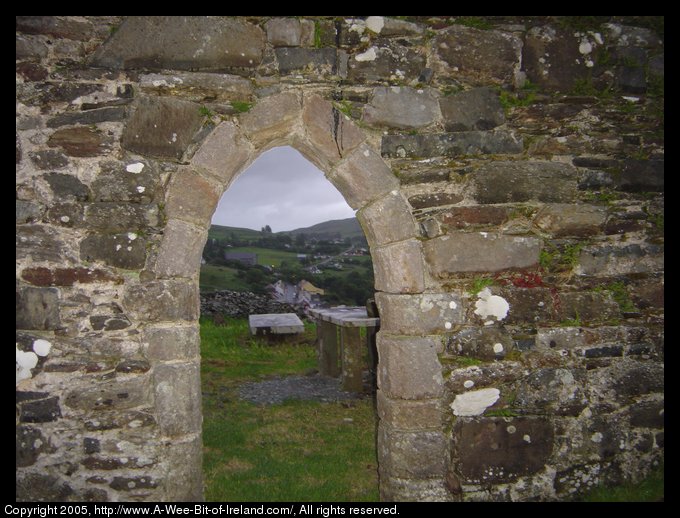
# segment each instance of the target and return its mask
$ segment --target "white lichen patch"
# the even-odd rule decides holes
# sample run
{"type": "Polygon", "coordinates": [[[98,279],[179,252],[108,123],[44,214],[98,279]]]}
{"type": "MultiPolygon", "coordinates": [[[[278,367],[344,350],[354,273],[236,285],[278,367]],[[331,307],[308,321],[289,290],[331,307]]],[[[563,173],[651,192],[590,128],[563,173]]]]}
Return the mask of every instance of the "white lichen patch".
{"type": "Polygon", "coordinates": [[[486,388],[457,395],[454,401],[450,406],[455,416],[474,416],[481,415],[487,408],[495,403],[499,399],[500,391],[495,388],[486,388]]]}
{"type": "Polygon", "coordinates": [[[590,440],[595,443],[599,443],[601,442],[603,438],[603,434],[599,432],[595,432],[591,437],[590,440]]]}
{"type": "Polygon", "coordinates": [[[499,354],[503,352],[504,348],[502,344],[500,343],[496,343],[493,345],[493,349],[494,353],[499,354]]]}
{"type": "Polygon", "coordinates": [[[449,306],[450,309],[456,309],[457,307],[457,305],[455,301],[450,301],[449,306]]]}
{"type": "Polygon", "coordinates": [[[134,241],[138,237],[136,233],[132,232],[128,232],[130,233],[127,233],[127,237],[130,241],[134,241]]]}
{"type": "Polygon", "coordinates": [[[126,166],[126,171],[134,174],[138,174],[142,172],[143,168],[145,167],[143,163],[139,162],[135,162],[137,163],[133,163],[126,166]]]}
{"type": "Polygon", "coordinates": [[[33,344],[33,351],[39,356],[43,357],[48,355],[51,349],[52,345],[49,341],[42,339],[37,339],[33,344]]]}
{"type": "Polygon", "coordinates": [[[516,427],[512,425],[509,425],[506,429],[506,431],[510,434],[514,434],[516,431],[516,427]]]}
{"type": "Polygon", "coordinates": [[[450,322],[445,322],[445,326],[444,324],[445,329],[450,330],[452,327],[452,323],[450,322]]]}
{"type": "Polygon", "coordinates": [[[503,298],[496,295],[492,295],[488,287],[480,291],[478,295],[478,299],[475,304],[476,309],[475,309],[474,313],[484,319],[495,317],[496,320],[501,320],[506,318],[510,307],[508,302],[503,298]]]}
{"type": "Polygon", "coordinates": [[[143,186],[137,186],[136,188],[137,192],[141,194],[142,193],[145,191],[145,187],[143,186]]]}
{"type": "Polygon", "coordinates": [[[528,443],[531,443],[531,439],[530,435],[526,434],[523,436],[523,440],[528,443]]]}
{"type": "Polygon", "coordinates": [[[362,53],[356,55],[355,58],[356,61],[361,62],[374,61],[377,57],[376,48],[371,46],[368,50],[362,53]]]}
{"type": "Polygon", "coordinates": [[[475,385],[474,381],[470,380],[466,380],[463,384],[466,389],[468,389],[474,386],[475,385]]]}
{"type": "Polygon", "coordinates": [[[25,379],[28,379],[32,377],[31,369],[35,368],[38,362],[38,355],[34,352],[25,352],[20,350],[16,344],[16,384],[25,379]]]}
{"type": "Polygon", "coordinates": [[[365,21],[366,27],[374,33],[379,34],[384,26],[384,18],[381,16],[369,16],[365,21]]]}

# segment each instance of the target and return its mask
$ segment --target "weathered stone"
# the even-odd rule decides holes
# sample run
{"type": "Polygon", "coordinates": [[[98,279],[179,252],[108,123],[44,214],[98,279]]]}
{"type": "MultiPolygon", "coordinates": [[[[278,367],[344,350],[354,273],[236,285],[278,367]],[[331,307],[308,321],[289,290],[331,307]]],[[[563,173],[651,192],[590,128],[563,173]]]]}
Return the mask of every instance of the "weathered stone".
{"type": "Polygon", "coordinates": [[[388,502],[447,502],[455,500],[453,496],[446,486],[443,480],[439,479],[413,479],[389,478],[386,472],[380,475],[380,493],[381,501],[388,502]]]}
{"type": "Polygon", "coordinates": [[[475,88],[453,95],[442,97],[439,101],[446,131],[453,132],[457,131],[490,130],[505,123],[504,111],[498,94],[490,88],[475,88]]]}
{"type": "Polygon", "coordinates": [[[86,237],[80,244],[80,258],[85,261],[102,261],[112,266],[132,270],[139,269],[144,266],[146,259],[146,240],[131,232],[125,233],[108,235],[96,234],[86,237]]]}
{"type": "Polygon", "coordinates": [[[123,299],[123,303],[130,318],[140,321],[148,322],[167,321],[171,322],[179,320],[195,321],[199,315],[199,300],[197,287],[190,282],[166,280],[150,282],[145,284],[133,285],[128,288],[123,299]]]}
{"type": "Polygon", "coordinates": [[[121,491],[133,491],[137,489],[151,489],[157,487],[157,483],[151,476],[124,477],[116,476],[109,485],[113,489],[121,491]]]}
{"type": "Polygon", "coordinates": [[[596,292],[577,292],[573,293],[559,293],[559,303],[558,320],[577,319],[583,322],[601,321],[615,318],[620,316],[620,309],[618,305],[611,297],[608,293],[596,292]]]}
{"type": "Polygon", "coordinates": [[[144,373],[149,371],[151,367],[148,361],[139,359],[126,359],[119,363],[116,367],[115,371],[121,373],[144,373]]]}
{"type": "Polygon", "coordinates": [[[378,32],[382,36],[418,36],[424,33],[424,28],[415,23],[394,18],[384,17],[379,17],[383,19],[383,24],[382,29],[378,32]]]}
{"type": "Polygon", "coordinates": [[[264,34],[260,28],[244,21],[226,17],[170,16],[129,16],[118,28],[111,38],[94,53],[91,59],[91,65],[119,69],[130,69],[211,70],[220,71],[230,67],[255,68],[261,63],[264,45],[264,34]]]}
{"type": "Polygon", "coordinates": [[[54,203],[47,211],[46,215],[47,222],[67,227],[81,227],[84,222],[84,206],[79,203],[54,203]]]}
{"type": "Polygon", "coordinates": [[[171,327],[154,327],[146,326],[144,333],[144,340],[147,344],[146,355],[151,361],[166,361],[195,359],[199,355],[200,339],[198,330],[195,325],[189,326],[183,326],[175,325],[171,327]]]}
{"type": "MultiPolygon", "coordinates": [[[[253,151],[252,145],[241,135],[238,129],[233,123],[224,121],[215,128],[202,144],[198,151],[194,155],[191,162],[194,166],[200,167],[222,181],[225,185],[229,185],[237,173],[241,171],[248,161],[253,151]]],[[[168,196],[174,195],[173,191],[169,190],[168,196]]]]}
{"type": "Polygon", "coordinates": [[[465,323],[465,313],[460,293],[408,295],[396,295],[385,293],[376,293],[376,301],[378,305],[381,322],[381,328],[391,333],[407,335],[430,335],[446,333],[455,325],[465,323]]]}
{"type": "Polygon", "coordinates": [[[551,234],[554,237],[565,237],[569,236],[584,237],[597,234],[601,229],[607,217],[607,211],[602,207],[591,205],[552,204],[546,205],[539,211],[534,220],[534,224],[540,229],[551,234]]]}
{"type": "Polygon", "coordinates": [[[432,90],[415,89],[408,87],[379,87],[374,89],[372,101],[364,108],[363,121],[369,125],[394,127],[404,129],[419,128],[430,125],[441,116],[437,99],[432,90]]]}
{"type": "Polygon", "coordinates": [[[202,253],[207,237],[207,230],[199,228],[179,220],[170,220],[165,228],[154,270],[159,278],[166,277],[179,277],[192,278],[196,275],[200,268],[202,253]]]}
{"type": "Polygon", "coordinates": [[[16,500],[20,502],[22,501],[45,502],[65,502],[69,496],[73,494],[73,490],[67,483],[52,475],[28,472],[26,473],[17,473],[16,482],[16,500]]]}
{"type": "Polygon", "coordinates": [[[566,164],[553,162],[511,162],[499,161],[482,165],[475,172],[472,180],[476,187],[476,199],[481,203],[499,203],[535,201],[544,202],[568,202],[575,198],[577,190],[577,173],[576,169],[566,164]]]}
{"type": "Polygon", "coordinates": [[[392,429],[399,430],[415,430],[432,429],[437,430],[441,429],[442,423],[442,413],[441,402],[439,399],[417,400],[413,401],[409,400],[395,399],[388,398],[381,389],[376,393],[378,414],[382,423],[387,423],[392,429]]]}
{"type": "Polygon", "coordinates": [[[547,419],[541,418],[458,418],[453,425],[454,451],[452,457],[457,465],[457,471],[463,478],[465,484],[485,484],[511,481],[523,476],[535,473],[543,469],[552,452],[553,446],[553,427],[547,419]]]}
{"type": "Polygon", "coordinates": [[[120,280],[120,278],[104,270],[83,267],[71,268],[59,268],[51,269],[43,267],[25,268],[21,273],[21,277],[28,282],[36,286],[71,286],[76,283],[111,282],[115,282],[120,280]]]}
{"type": "Polygon", "coordinates": [[[422,261],[422,250],[420,242],[416,240],[407,240],[373,249],[372,254],[376,290],[391,293],[421,293],[424,288],[424,273],[422,261]]]}
{"type": "MultiPolygon", "coordinates": [[[[499,361],[483,362],[467,367],[455,367],[459,355],[448,356],[442,357],[442,363],[448,360],[454,360],[453,364],[444,365],[449,366],[454,366],[453,370],[445,378],[446,388],[453,394],[464,394],[473,388],[477,390],[481,388],[506,385],[522,380],[527,376],[524,366],[520,362],[507,361],[499,361]]],[[[505,397],[505,392],[498,403],[513,407],[515,402],[505,397]]],[[[486,337],[493,337],[489,333],[486,337]]],[[[467,410],[473,410],[469,406],[467,410]]]]}
{"type": "Polygon", "coordinates": [[[68,158],[62,153],[56,150],[42,150],[44,151],[33,152],[29,152],[29,156],[34,165],[38,168],[44,170],[50,170],[63,168],[69,164],[68,158]]]}
{"type": "MultiPolygon", "coordinates": [[[[455,72],[456,77],[464,77],[472,79],[475,83],[490,82],[496,82],[514,84],[516,72],[520,70],[522,42],[517,36],[507,33],[489,30],[480,30],[460,25],[453,25],[439,32],[434,41],[433,46],[439,58],[449,65],[455,72]]],[[[449,76],[451,72],[441,70],[449,76]]]]}
{"type": "Polygon", "coordinates": [[[311,145],[312,151],[305,153],[305,149],[299,149],[306,156],[311,155],[316,159],[311,161],[323,170],[327,171],[340,160],[345,157],[365,140],[365,136],[351,121],[329,102],[316,95],[303,99],[303,111],[302,116],[307,138],[311,145]]]}
{"type": "Polygon", "coordinates": [[[52,449],[48,442],[39,429],[23,425],[16,427],[16,468],[34,465],[42,452],[50,452],[52,449]]]}
{"type": "Polygon", "coordinates": [[[206,226],[212,215],[222,194],[222,186],[208,180],[193,170],[186,168],[173,174],[169,185],[165,212],[168,218],[181,220],[195,224],[201,228],[206,226]]]}
{"type": "Polygon", "coordinates": [[[150,411],[123,411],[118,409],[114,411],[109,411],[99,410],[94,418],[85,421],[85,429],[88,431],[101,431],[124,428],[134,429],[152,427],[157,425],[156,421],[150,411]]]}
{"type": "Polygon", "coordinates": [[[123,120],[126,115],[126,108],[123,106],[115,106],[89,110],[88,111],[68,112],[60,114],[48,119],[47,123],[47,127],[52,128],[68,125],[87,125],[105,122],[117,122],[123,120]]]}
{"type": "Polygon", "coordinates": [[[89,437],[83,438],[83,448],[85,453],[89,455],[89,454],[98,453],[101,451],[101,444],[99,439],[89,437]]]}
{"type": "Polygon", "coordinates": [[[664,400],[658,401],[650,401],[637,403],[630,406],[630,423],[632,426],[649,428],[655,428],[659,429],[664,427],[664,400]]]}
{"type": "Polygon", "coordinates": [[[22,225],[16,227],[16,239],[15,254],[17,260],[29,258],[36,262],[47,261],[56,262],[62,264],[65,262],[72,261],[77,257],[74,253],[70,246],[71,235],[64,235],[53,228],[41,225],[22,225]]]}
{"type": "Polygon", "coordinates": [[[54,193],[58,197],[62,200],[67,199],[74,199],[78,201],[86,201],[89,197],[89,190],[86,185],[82,183],[79,179],[74,176],[69,174],[50,173],[43,176],[54,193]]]}
{"type": "Polygon", "coordinates": [[[634,397],[654,393],[664,393],[664,365],[656,363],[647,363],[633,362],[619,368],[610,374],[612,381],[610,382],[619,398],[634,397]]]}
{"type": "Polygon", "coordinates": [[[457,229],[464,229],[473,226],[494,226],[503,224],[508,219],[509,209],[505,207],[487,206],[462,206],[452,208],[438,215],[437,218],[443,225],[457,229]]]}
{"type": "Polygon", "coordinates": [[[104,330],[107,331],[125,329],[131,325],[130,321],[125,316],[115,315],[99,315],[99,316],[90,316],[90,323],[94,331],[104,330]]]}
{"type": "Polygon", "coordinates": [[[100,172],[91,186],[93,200],[97,202],[113,202],[124,201],[136,203],[151,203],[162,197],[162,193],[158,174],[152,164],[139,162],[127,165],[123,162],[115,161],[102,161],[100,165],[100,172]],[[141,167],[141,171],[137,173],[132,172],[127,169],[134,166],[141,167]]]}
{"type": "Polygon", "coordinates": [[[554,296],[550,289],[534,285],[535,283],[542,282],[540,274],[519,272],[516,276],[510,275],[509,282],[513,285],[499,289],[499,295],[506,299],[510,307],[507,318],[503,321],[507,324],[518,324],[522,323],[529,324],[554,320],[555,316],[555,310],[553,302],[554,296]]]}
{"type": "Polygon", "coordinates": [[[618,190],[629,192],[664,192],[664,160],[637,160],[629,159],[624,161],[620,170],[613,174],[615,187],[618,190]]]}
{"type": "Polygon", "coordinates": [[[47,56],[48,50],[47,46],[43,40],[34,36],[16,35],[16,59],[35,58],[43,58],[47,56]]]}
{"type": "Polygon", "coordinates": [[[20,200],[15,200],[16,218],[16,223],[19,224],[31,222],[35,221],[39,218],[43,211],[43,208],[37,203],[20,200]]]}
{"type": "Polygon", "coordinates": [[[88,127],[76,127],[70,128],[60,129],[54,132],[49,138],[47,143],[51,147],[61,147],[67,155],[77,157],[92,157],[109,154],[111,151],[111,143],[112,139],[103,135],[101,131],[88,127]]]}
{"type": "Polygon", "coordinates": [[[524,413],[533,414],[546,414],[568,416],[577,416],[588,404],[588,395],[585,389],[586,378],[584,369],[544,368],[531,373],[519,386],[515,399],[514,406],[524,413]]]}
{"type": "Polygon", "coordinates": [[[169,364],[158,364],[154,369],[154,385],[156,408],[158,412],[161,431],[164,435],[172,437],[200,431],[202,418],[201,411],[201,396],[200,379],[198,365],[193,363],[169,364]]]}
{"type": "Polygon", "coordinates": [[[647,48],[653,48],[662,44],[663,42],[655,32],[647,28],[624,25],[613,23],[606,23],[603,26],[609,39],[618,47],[622,47],[631,46],[647,48]]]}
{"type": "Polygon", "coordinates": [[[383,156],[402,158],[412,158],[485,154],[510,154],[521,153],[523,149],[522,140],[511,132],[499,129],[490,131],[478,131],[447,133],[439,133],[412,135],[386,135],[382,137],[381,152],[383,156]]]}
{"type": "Polygon", "coordinates": [[[159,95],[168,97],[175,96],[180,96],[184,99],[196,102],[221,102],[237,100],[248,101],[253,98],[253,87],[249,80],[235,75],[211,73],[202,73],[196,72],[188,73],[178,72],[171,74],[145,74],[140,77],[140,88],[146,92],[153,92],[159,95]]]}
{"type": "Polygon", "coordinates": [[[563,349],[570,350],[585,345],[585,335],[583,330],[578,327],[562,327],[560,328],[539,328],[537,331],[536,344],[539,349],[548,350],[559,350],[563,349]]]}
{"type": "Polygon", "coordinates": [[[20,407],[20,421],[26,423],[43,423],[55,421],[62,416],[58,396],[22,403],[20,407]]]}
{"type": "Polygon", "coordinates": [[[370,202],[398,189],[399,183],[389,168],[377,154],[368,145],[362,145],[346,160],[331,172],[328,178],[343,195],[348,205],[355,209],[359,209],[366,205],[370,202]]]}
{"type": "Polygon", "coordinates": [[[288,138],[293,131],[301,115],[301,97],[293,92],[285,92],[261,99],[250,111],[242,115],[240,119],[241,126],[248,136],[251,142],[259,147],[266,146],[273,142],[288,138]]]}
{"type": "Polygon", "coordinates": [[[417,225],[410,212],[406,203],[400,195],[395,193],[389,193],[377,201],[366,206],[357,213],[357,217],[361,223],[369,243],[378,246],[415,237],[419,234],[417,225]]]}
{"type": "Polygon", "coordinates": [[[79,387],[68,392],[64,400],[65,405],[72,409],[89,411],[112,410],[118,411],[130,409],[135,407],[148,404],[151,400],[149,378],[148,376],[137,376],[127,379],[117,376],[113,378],[90,383],[87,387],[79,387]]]}
{"type": "Polygon", "coordinates": [[[17,291],[16,298],[16,329],[23,329],[50,330],[57,329],[61,326],[59,311],[59,291],[54,288],[37,288],[27,287],[17,291]]]}
{"type": "Polygon", "coordinates": [[[437,355],[443,349],[440,341],[433,337],[391,336],[381,330],[377,337],[377,345],[379,357],[378,374],[378,387],[388,397],[400,399],[411,400],[434,398],[441,396],[443,389],[443,379],[441,373],[441,367],[437,355]]]}
{"type": "Polygon", "coordinates": [[[467,327],[449,336],[446,341],[446,353],[462,356],[477,358],[483,360],[494,360],[503,359],[508,353],[514,349],[514,343],[509,333],[505,330],[501,328],[467,327]]]}
{"type": "Polygon", "coordinates": [[[482,233],[453,233],[426,241],[424,247],[425,258],[433,274],[439,277],[458,272],[490,272],[516,268],[524,268],[536,265],[538,261],[540,249],[540,241],[535,238],[510,236],[500,234],[482,233]]]}
{"type": "Polygon", "coordinates": [[[109,202],[104,202],[100,203],[92,203],[85,206],[84,222],[89,229],[94,230],[101,230],[109,232],[138,231],[158,226],[160,222],[160,217],[158,205],[153,204],[136,204],[109,202]]]}
{"type": "Polygon", "coordinates": [[[23,62],[21,63],[17,63],[16,68],[16,72],[22,76],[26,81],[41,81],[47,78],[48,74],[48,70],[44,67],[38,64],[27,62],[23,62]]]}
{"type": "Polygon", "coordinates": [[[191,102],[169,98],[163,98],[141,97],[136,103],[135,111],[128,121],[122,135],[121,142],[122,147],[136,153],[159,158],[171,158],[180,159],[191,142],[195,134],[201,127],[203,119],[199,111],[199,106],[191,102]]]}
{"type": "Polygon", "coordinates": [[[315,74],[323,76],[335,75],[337,72],[337,65],[336,50],[333,48],[326,48],[314,49],[288,47],[284,48],[278,48],[274,51],[279,65],[279,72],[282,74],[290,74],[296,72],[303,72],[306,74],[315,74]]]}
{"type": "Polygon", "coordinates": [[[166,493],[178,501],[203,501],[203,471],[202,464],[203,446],[200,434],[195,435],[191,434],[187,439],[175,439],[164,443],[165,451],[161,454],[168,464],[168,472],[173,473],[173,477],[167,478],[164,485],[166,493]]]}
{"type": "Polygon", "coordinates": [[[606,277],[638,273],[646,273],[664,271],[664,253],[663,246],[655,245],[624,244],[623,246],[617,246],[609,245],[584,247],[581,251],[578,264],[574,271],[579,275],[606,277]]]}
{"type": "Polygon", "coordinates": [[[378,434],[382,437],[379,441],[378,458],[379,463],[394,476],[402,478],[425,478],[444,475],[446,461],[446,442],[443,435],[440,431],[424,431],[412,432],[394,431],[380,423],[378,434]]]}
{"type": "Polygon", "coordinates": [[[402,45],[396,42],[391,41],[369,47],[366,51],[354,54],[350,57],[348,65],[348,78],[353,81],[364,82],[398,80],[409,82],[418,78],[421,72],[426,66],[426,57],[416,49],[402,45]]]}
{"type": "Polygon", "coordinates": [[[428,194],[411,196],[408,200],[410,205],[415,209],[422,209],[447,205],[452,205],[460,202],[464,199],[462,195],[454,193],[437,193],[435,194],[428,194]]]}
{"type": "Polygon", "coordinates": [[[15,141],[16,143],[16,164],[19,164],[22,160],[22,151],[21,142],[18,133],[16,133],[15,141]]]}
{"type": "Polygon", "coordinates": [[[607,345],[605,346],[593,347],[585,349],[583,352],[584,357],[589,358],[596,358],[619,357],[623,356],[623,345],[607,345]]]}
{"type": "Polygon", "coordinates": [[[16,16],[16,30],[28,34],[43,34],[59,38],[65,38],[75,40],[86,41],[91,38],[93,30],[92,22],[72,17],[42,16],[16,16]]]}
{"type": "Polygon", "coordinates": [[[648,70],[650,75],[660,78],[664,78],[664,53],[654,56],[649,59],[648,66],[648,70]]]}
{"type": "Polygon", "coordinates": [[[264,27],[267,34],[267,41],[275,47],[293,47],[300,46],[301,42],[302,30],[300,20],[293,18],[273,18],[268,20],[264,27]]]}

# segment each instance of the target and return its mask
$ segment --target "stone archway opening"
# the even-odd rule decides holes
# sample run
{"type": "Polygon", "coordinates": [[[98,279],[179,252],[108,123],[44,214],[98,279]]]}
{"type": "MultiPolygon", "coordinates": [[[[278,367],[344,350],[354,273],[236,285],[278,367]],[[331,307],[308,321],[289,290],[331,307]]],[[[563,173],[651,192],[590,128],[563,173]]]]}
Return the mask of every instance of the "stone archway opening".
{"type": "MultiPolygon", "coordinates": [[[[365,306],[368,298],[374,298],[374,281],[368,246],[352,210],[324,174],[292,148],[285,145],[263,152],[230,186],[220,199],[202,258],[201,275],[201,365],[205,498],[218,501],[302,499],[366,501],[378,499],[377,457],[376,453],[375,372],[367,344],[375,344],[374,329],[368,334],[355,329],[361,358],[359,386],[349,390],[339,365],[343,355],[335,351],[336,370],[332,373],[323,370],[316,330],[321,326],[309,310],[329,305],[365,306]],[[306,325],[303,333],[280,336],[275,341],[250,335],[247,325],[248,314],[292,312],[296,312],[306,325]],[[287,234],[285,230],[310,227],[325,222],[306,233],[287,234]],[[320,299],[311,297],[310,287],[325,290],[320,299]],[[257,264],[236,264],[237,257],[257,264]],[[219,274],[229,277],[220,283],[219,274]]],[[[332,341],[336,348],[347,340],[346,332],[332,341]]],[[[330,324],[334,335],[340,329],[330,324]]]]}
{"type": "MultiPolygon", "coordinates": [[[[377,403],[379,418],[385,423],[393,419],[391,412],[399,411],[399,401],[438,398],[440,367],[433,344],[411,339],[408,331],[399,333],[407,336],[391,337],[392,329],[399,329],[391,309],[401,312],[399,304],[412,304],[426,288],[419,229],[408,204],[399,190],[399,182],[360,129],[330,102],[315,94],[287,91],[260,100],[253,109],[235,120],[222,122],[211,132],[189,162],[172,175],[167,189],[165,210],[168,221],[153,269],[158,283],[177,283],[178,301],[186,290],[186,301],[197,295],[199,263],[213,213],[222,194],[243,171],[265,151],[277,146],[290,145],[323,172],[354,210],[366,236],[373,262],[377,303],[387,318],[378,337],[378,386],[384,386],[377,403]],[[414,371],[403,372],[398,358],[404,354],[412,356],[414,371]],[[412,373],[435,380],[424,388],[412,373]],[[396,369],[398,379],[390,380],[391,372],[396,369]]],[[[185,413],[193,419],[192,451],[184,453],[182,469],[196,474],[200,469],[201,455],[195,451],[196,438],[200,438],[200,381],[197,376],[201,357],[196,356],[184,362],[195,376],[187,374],[186,382],[191,388],[164,381],[157,387],[156,410],[158,415],[174,423],[185,413]],[[178,412],[177,399],[182,402],[178,412]]],[[[394,468],[391,461],[395,454],[410,462],[404,452],[410,451],[412,441],[418,439],[419,431],[394,430],[389,423],[378,426],[377,441],[381,488],[389,481],[394,468]],[[396,453],[392,451],[392,444],[398,445],[396,453]]],[[[188,324],[194,330],[192,351],[199,352],[198,311],[188,324]]],[[[438,440],[435,456],[444,458],[443,443],[438,440]]],[[[381,495],[390,498],[392,489],[381,489],[381,495]]],[[[182,470],[173,466],[173,479],[182,470]]],[[[185,426],[180,431],[170,430],[174,434],[188,432],[185,426]]],[[[180,368],[174,360],[172,369],[180,368]]],[[[195,491],[187,497],[196,498],[195,491]]]]}

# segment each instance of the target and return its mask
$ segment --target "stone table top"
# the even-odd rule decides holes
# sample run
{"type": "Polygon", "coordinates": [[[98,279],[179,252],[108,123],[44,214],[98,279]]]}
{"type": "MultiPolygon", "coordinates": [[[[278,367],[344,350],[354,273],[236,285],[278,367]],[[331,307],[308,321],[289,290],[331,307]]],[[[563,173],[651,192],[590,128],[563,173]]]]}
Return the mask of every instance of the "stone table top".
{"type": "Polygon", "coordinates": [[[342,327],[378,327],[380,319],[376,317],[368,317],[366,307],[359,307],[339,306],[335,307],[322,309],[310,309],[309,314],[317,319],[335,324],[342,327]]]}
{"type": "Polygon", "coordinates": [[[272,334],[291,334],[304,332],[304,325],[298,316],[294,313],[285,313],[281,314],[269,314],[249,315],[249,326],[252,334],[257,334],[257,330],[262,330],[272,334]]]}

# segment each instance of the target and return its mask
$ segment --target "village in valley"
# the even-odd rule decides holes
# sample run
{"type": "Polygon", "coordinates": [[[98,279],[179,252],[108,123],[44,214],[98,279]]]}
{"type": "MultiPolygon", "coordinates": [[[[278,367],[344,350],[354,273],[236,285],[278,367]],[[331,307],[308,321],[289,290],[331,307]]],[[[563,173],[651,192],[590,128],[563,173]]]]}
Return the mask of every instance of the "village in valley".
{"type": "Polygon", "coordinates": [[[271,297],[274,301],[291,305],[305,312],[309,309],[340,304],[363,306],[373,293],[373,270],[367,243],[356,218],[322,223],[306,229],[273,233],[268,225],[259,231],[215,225],[211,227],[202,258],[200,286],[202,293],[226,290],[251,292],[271,297]]]}

